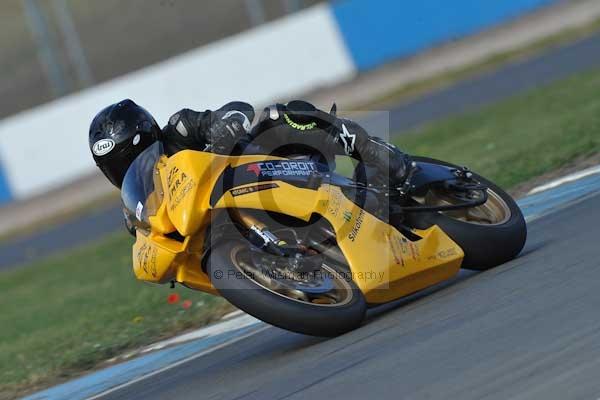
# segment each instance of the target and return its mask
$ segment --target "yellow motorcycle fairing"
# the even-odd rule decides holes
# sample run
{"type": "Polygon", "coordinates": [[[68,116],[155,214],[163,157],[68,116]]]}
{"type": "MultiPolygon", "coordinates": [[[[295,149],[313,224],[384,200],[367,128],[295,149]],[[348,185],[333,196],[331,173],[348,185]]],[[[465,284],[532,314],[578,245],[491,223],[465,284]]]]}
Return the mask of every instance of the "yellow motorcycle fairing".
{"type": "Polygon", "coordinates": [[[464,255],[463,250],[437,226],[424,230],[412,231],[422,239],[413,242],[395,228],[362,209],[344,195],[340,187],[324,183],[313,189],[290,184],[284,176],[267,181],[223,184],[223,177],[234,171],[254,171],[267,161],[281,159],[264,155],[232,157],[188,150],[169,157],[162,157],[156,168],[162,184],[164,199],[155,215],[150,218],[151,232],[137,233],[137,240],[133,250],[135,275],[138,279],[160,283],[176,281],[192,288],[216,294],[208,276],[199,267],[204,249],[204,237],[213,212],[229,208],[275,211],[307,222],[315,213],[327,219],[336,233],[338,244],[348,264],[352,278],[364,295],[368,303],[375,304],[389,302],[450,278],[458,272],[464,255]],[[181,241],[164,236],[175,230],[185,239],[181,241]]]}

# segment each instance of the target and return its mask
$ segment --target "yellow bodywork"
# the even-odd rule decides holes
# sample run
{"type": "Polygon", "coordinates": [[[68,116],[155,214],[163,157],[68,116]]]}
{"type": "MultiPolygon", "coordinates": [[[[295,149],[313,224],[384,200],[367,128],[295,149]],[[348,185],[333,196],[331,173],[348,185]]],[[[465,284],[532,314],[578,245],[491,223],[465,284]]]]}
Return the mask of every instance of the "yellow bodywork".
{"type": "Polygon", "coordinates": [[[277,184],[267,190],[247,190],[265,182],[248,184],[228,190],[211,206],[210,198],[221,173],[227,168],[277,158],[262,156],[231,157],[188,150],[161,159],[157,165],[156,173],[163,191],[151,195],[162,201],[157,201],[155,216],[149,217],[152,228],[150,232],[138,232],[133,251],[134,271],[137,279],[159,283],[175,281],[194,289],[217,294],[208,277],[200,268],[205,236],[212,213],[226,208],[253,209],[279,212],[306,221],[316,214],[325,217],[336,232],[338,244],[347,261],[354,281],[371,304],[389,302],[450,278],[458,272],[464,256],[463,250],[437,226],[424,230],[413,230],[422,239],[412,242],[396,229],[362,209],[344,195],[339,187],[325,183],[315,190],[296,187],[283,181],[275,180],[268,182],[277,184]],[[164,235],[176,231],[184,238],[183,242],[169,238],[164,235]]]}

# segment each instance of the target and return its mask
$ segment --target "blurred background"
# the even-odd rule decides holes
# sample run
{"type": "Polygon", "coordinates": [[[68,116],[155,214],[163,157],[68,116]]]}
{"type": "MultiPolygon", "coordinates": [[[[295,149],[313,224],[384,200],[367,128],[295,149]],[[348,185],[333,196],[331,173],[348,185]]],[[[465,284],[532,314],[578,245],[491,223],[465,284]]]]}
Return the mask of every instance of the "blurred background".
{"type": "Polygon", "coordinates": [[[167,302],[168,288],[151,288],[134,280],[130,267],[130,238],[123,233],[118,192],[97,172],[87,145],[87,130],[92,117],[105,106],[128,97],[150,110],[162,126],[179,108],[212,109],[232,100],[250,101],[258,109],[269,104],[303,97],[326,109],[334,102],[377,135],[384,136],[408,151],[469,165],[521,196],[536,183],[571,170],[597,164],[600,147],[600,103],[595,98],[600,86],[600,0],[512,0],[489,2],[472,0],[403,2],[391,0],[208,0],[4,0],[0,6],[0,287],[5,298],[0,302],[0,394],[9,398],[69,378],[143,344],[217,319],[233,309],[219,300],[179,290],[191,303],[167,302]]]}
{"type": "Polygon", "coordinates": [[[1,96],[11,101],[2,101],[0,116],[5,117],[156,63],[279,18],[318,3],[314,0],[225,0],[218,3],[168,0],[150,2],[141,0],[125,1],[112,0],[99,2],[70,0],[46,1],[32,1],[8,0],[2,6],[2,65],[1,96]]]}

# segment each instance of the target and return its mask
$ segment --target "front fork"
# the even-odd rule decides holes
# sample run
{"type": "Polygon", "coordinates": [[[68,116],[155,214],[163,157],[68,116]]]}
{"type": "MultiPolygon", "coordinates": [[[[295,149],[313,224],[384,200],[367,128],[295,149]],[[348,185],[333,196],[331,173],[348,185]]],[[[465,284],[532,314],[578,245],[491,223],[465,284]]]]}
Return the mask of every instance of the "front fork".
{"type": "Polygon", "coordinates": [[[237,210],[235,217],[237,217],[237,222],[247,229],[248,229],[248,238],[253,245],[263,250],[276,256],[286,256],[286,252],[285,250],[288,243],[280,239],[270,231],[266,225],[247,212],[242,210],[237,210]]]}
{"type": "Polygon", "coordinates": [[[323,256],[336,259],[340,257],[333,257],[325,251],[330,247],[326,245],[332,238],[335,239],[335,235],[325,227],[320,225],[315,227],[319,232],[312,231],[311,237],[307,238],[306,241],[299,239],[295,231],[291,243],[281,239],[277,234],[269,230],[268,226],[247,211],[243,210],[235,210],[230,214],[237,224],[242,226],[246,231],[246,237],[254,246],[258,250],[271,256],[275,256],[279,265],[284,266],[291,271],[296,272],[310,272],[320,268],[323,260],[323,256]]]}

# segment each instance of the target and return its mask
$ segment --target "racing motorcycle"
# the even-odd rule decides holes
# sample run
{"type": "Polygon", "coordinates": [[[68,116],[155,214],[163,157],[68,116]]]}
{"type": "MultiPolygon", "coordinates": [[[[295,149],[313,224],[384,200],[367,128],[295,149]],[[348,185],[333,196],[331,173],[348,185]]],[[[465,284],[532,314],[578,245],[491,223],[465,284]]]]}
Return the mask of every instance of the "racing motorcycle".
{"type": "Polygon", "coordinates": [[[137,279],[160,284],[177,284],[223,297],[240,309],[268,323],[291,331],[318,336],[335,336],[359,327],[368,308],[401,298],[453,277],[461,269],[486,270],[514,258],[524,248],[526,227],[522,213],[511,197],[495,184],[466,168],[428,158],[414,157],[406,182],[401,188],[393,188],[339,175],[311,158],[283,158],[263,154],[228,156],[186,149],[167,158],[157,142],[138,156],[127,172],[121,189],[127,226],[137,239],[133,247],[133,269],[137,279]]]}

